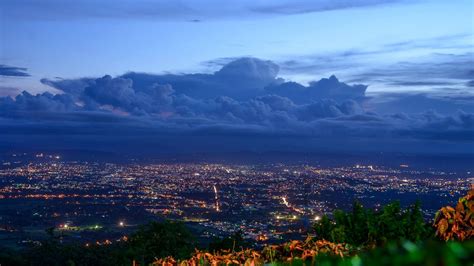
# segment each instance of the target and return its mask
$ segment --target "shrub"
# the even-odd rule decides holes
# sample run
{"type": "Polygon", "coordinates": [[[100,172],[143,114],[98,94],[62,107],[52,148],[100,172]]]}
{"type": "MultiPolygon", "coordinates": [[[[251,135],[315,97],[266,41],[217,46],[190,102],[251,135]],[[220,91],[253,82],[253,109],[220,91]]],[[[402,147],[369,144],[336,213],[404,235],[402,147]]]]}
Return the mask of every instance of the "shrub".
{"type": "Polygon", "coordinates": [[[446,241],[455,239],[461,241],[474,237],[474,188],[472,188],[467,195],[459,199],[455,209],[454,207],[448,206],[441,208],[436,214],[434,221],[434,226],[436,229],[436,235],[440,238],[446,241]]]}

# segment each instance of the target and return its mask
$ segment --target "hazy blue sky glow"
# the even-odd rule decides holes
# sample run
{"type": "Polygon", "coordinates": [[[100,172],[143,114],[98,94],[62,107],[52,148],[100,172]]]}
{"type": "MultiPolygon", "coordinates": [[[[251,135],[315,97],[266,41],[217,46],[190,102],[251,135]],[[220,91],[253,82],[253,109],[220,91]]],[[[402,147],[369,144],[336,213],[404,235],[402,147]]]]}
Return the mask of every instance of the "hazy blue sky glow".
{"type": "MultiPolygon", "coordinates": [[[[25,89],[45,89],[38,81],[42,78],[96,76],[105,74],[118,75],[128,71],[159,73],[166,71],[177,72],[208,72],[218,69],[202,67],[203,62],[220,58],[250,56],[272,60],[276,62],[299,59],[305,64],[321,63],[321,57],[360,51],[365,54],[335,58],[322,69],[303,70],[282,68],[280,76],[297,81],[305,82],[333,74],[345,79],[353,73],[406,61],[428,60],[433,53],[462,54],[473,51],[473,1],[235,1],[230,1],[223,5],[221,1],[88,1],[48,0],[44,1],[6,0],[2,2],[0,60],[1,64],[28,68],[31,78],[9,78],[3,81],[4,86],[21,86],[25,89]],[[361,6],[349,6],[355,2],[361,6]]],[[[384,90],[383,85],[368,90],[384,90]]]]}

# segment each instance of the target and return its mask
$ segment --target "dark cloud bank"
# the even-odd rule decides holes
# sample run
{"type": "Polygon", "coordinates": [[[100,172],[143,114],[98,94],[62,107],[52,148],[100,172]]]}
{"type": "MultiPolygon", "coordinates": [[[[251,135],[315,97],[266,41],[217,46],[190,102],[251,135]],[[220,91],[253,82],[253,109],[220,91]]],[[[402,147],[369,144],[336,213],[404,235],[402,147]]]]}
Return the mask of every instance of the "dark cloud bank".
{"type": "Polygon", "coordinates": [[[312,82],[307,86],[277,78],[279,67],[274,63],[253,58],[241,58],[227,64],[214,74],[202,74],[158,75],[132,72],[116,77],[107,76],[69,80],[42,80],[42,82],[64,92],[56,95],[49,93],[34,95],[24,92],[14,98],[8,97],[0,98],[0,136],[3,140],[0,148],[59,149],[90,149],[119,152],[153,154],[173,152],[292,151],[302,152],[343,151],[356,152],[365,151],[440,153],[472,153],[474,138],[474,114],[460,110],[447,114],[429,110],[421,112],[403,112],[404,107],[400,105],[399,112],[379,113],[371,107],[371,101],[365,94],[367,86],[345,84],[333,76],[312,82]]]}
{"type": "Polygon", "coordinates": [[[0,76],[21,77],[28,77],[31,75],[26,72],[27,69],[25,68],[11,66],[3,65],[0,64],[0,76]]]}

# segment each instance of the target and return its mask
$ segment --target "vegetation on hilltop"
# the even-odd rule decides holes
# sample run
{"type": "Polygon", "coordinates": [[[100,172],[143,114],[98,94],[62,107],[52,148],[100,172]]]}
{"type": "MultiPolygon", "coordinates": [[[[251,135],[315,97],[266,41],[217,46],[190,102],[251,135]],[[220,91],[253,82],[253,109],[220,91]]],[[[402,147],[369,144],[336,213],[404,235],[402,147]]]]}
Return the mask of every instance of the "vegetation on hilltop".
{"type": "Polygon", "coordinates": [[[399,202],[393,202],[385,206],[379,211],[375,211],[371,209],[365,208],[359,203],[355,202],[352,208],[352,212],[345,212],[341,210],[336,210],[333,215],[333,220],[325,214],[320,220],[315,223],[313,227],[317,237],[339,243],[347,243],[354,246],[379,246],[391,241],[409,240],[414,242],[427,238],[432,235],[434,231],[431,226],[424,221],[420,207],[420,203],[417,202],[405,210],[401,208],[399,202]]]}

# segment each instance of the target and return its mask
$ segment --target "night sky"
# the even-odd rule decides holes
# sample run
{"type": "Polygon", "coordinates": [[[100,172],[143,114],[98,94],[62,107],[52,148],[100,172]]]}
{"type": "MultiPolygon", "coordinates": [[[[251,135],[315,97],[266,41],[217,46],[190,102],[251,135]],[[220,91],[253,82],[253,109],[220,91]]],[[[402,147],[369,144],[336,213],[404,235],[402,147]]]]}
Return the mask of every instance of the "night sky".
{"type": "Polygon", "coordinates": [[[161,153],[263,151],[320,152],[400,152],[438,154],[474,154],[474,1],[323,0],[319,1],[289,0],[218,1],[84,0],[1,0],[0,8],[0,150],[81,149],[127,153],[161,153]]]}

